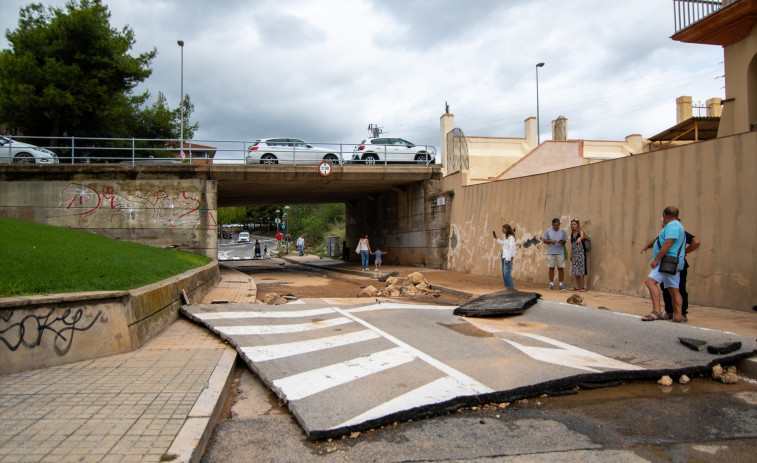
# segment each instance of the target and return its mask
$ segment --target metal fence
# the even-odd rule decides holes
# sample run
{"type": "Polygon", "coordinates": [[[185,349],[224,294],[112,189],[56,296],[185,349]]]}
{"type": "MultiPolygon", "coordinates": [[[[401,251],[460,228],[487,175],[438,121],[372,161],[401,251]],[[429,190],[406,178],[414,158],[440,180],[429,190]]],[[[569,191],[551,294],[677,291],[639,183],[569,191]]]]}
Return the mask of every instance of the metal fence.
{"type": "Polygon", "coordinates": [[[130,165],[155,164],[272,164],[298,165],[309,164],[315,165],[325,160],[335,165],[364,164],[386,165],[397,162],[420,164],[429,166],[442,161],[436,159],[436,151],[433,146],[417,145],[418,150],[429,154],[422,159],[418,156],[401,159],[393,155],[391,146],[379,145],[372,148],[369,158],[364,159],[364,154],[357,149],[361,145],[338,143],[303,143],[255,149],[257,141],[231,140],[196,140],[118,138],[13,136],[3,136],[0,140],[0,164],[23,163],[51,164],[64,163],[72,164],[89,163],[101,163],[130,165]]]}
{"type": "Polygon", "coordinates": [[[724,7],[736,2],[737,0],[673,0],[674,6],[674,24],[675,34],[712,14],[724,7]]]}

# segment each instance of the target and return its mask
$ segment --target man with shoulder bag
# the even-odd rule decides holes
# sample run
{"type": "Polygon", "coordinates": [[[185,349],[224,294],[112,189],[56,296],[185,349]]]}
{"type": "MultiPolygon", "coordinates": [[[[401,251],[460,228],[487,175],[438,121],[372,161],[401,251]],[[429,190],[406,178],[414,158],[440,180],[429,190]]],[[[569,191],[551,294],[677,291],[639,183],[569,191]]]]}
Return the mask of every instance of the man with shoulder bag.
{"type": "MultiPolygon", "coordinates": [[[[663,212],[662,220],[663,228],[654,242],[654,252],[651,264],[652,269],[645,281],[652,300],[652,312],[642,318],[642,321],[652,321],[665,319],[662,313],[660,301],[661,291],[659,285],[663,284],[670,293],[673,305],[673,314],[671,321],[684,324],[686,320],[682,314],[682,298],[679,290],[680,278],[680,272],[683,268],[686,238],[684,228],[678,219],[679,211],[675,206],[668,206],[663,212]]],[[[644,252],[648,246],[641,250],[644,252]]]]}

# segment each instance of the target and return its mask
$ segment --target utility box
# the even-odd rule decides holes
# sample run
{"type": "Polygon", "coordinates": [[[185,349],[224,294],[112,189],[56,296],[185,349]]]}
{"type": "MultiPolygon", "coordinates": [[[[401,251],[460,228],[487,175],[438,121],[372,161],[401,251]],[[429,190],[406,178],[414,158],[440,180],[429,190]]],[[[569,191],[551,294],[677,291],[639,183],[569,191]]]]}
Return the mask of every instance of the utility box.
{"type": "Polygon", "coordinates": [[[327,257],[338,257],[341,255],[340,236],[333,237],[327,237],[327,257]]]}

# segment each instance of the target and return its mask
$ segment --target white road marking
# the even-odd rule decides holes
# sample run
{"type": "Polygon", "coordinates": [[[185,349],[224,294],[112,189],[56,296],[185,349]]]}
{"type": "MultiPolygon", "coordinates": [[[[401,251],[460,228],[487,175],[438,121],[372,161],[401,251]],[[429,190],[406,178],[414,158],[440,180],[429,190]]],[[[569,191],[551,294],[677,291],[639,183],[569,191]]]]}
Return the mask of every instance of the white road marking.
{"type": "Polygon", "coordinates": [[[452,306],[425,305],[417,304],[412,304],[414,305],[399,303],[389,303],[381,302],[379,303],[347,310],[350,313],[356,313],[379,310],[440,310],[452,312],[456,307],[452,306]]]}
{"type": "Polygon", "coordinates": [[[209,312],[194,314],[199,318],[203,320],[235,319],[244,318],[287,318],[310,317],[314,316],[334,313],[334,310],[330,308],[315,309],[296,311],[267,311],[263,312],[249,311],[227,312],[209,312]]]}
{"type": "Polygon", "coordinates": [[[549,338],[543,336],[527,333],[517,333],[521,336],[529,337],[558,347],[558,348],[527,346],[506,339],[502,339],[536,360],[537,360],[571,368],[594,372],[603,372],[595,368],[613,369],[618,370],[644,370],[641,367],[600,355],[596,353],[549,338]]]}
{"type": "Polygon", "coordinates": [[[260,362],[283,358],[351,344],[379,338],[379,335],[369,330],[362,330],[360,331],[311,340],[271,345],[248,347],[241,347],[241,352],[254,362],[260,362]]]}
{"type": "Polygon", "coordinates": [[[357,379],[413,361],[417,357],[402,346],[387,350],[366,356],[293,375],[288,377],[273,381],[272,386],[280,391],[289,402],[307,397],[342,384],[348,383],[357,379]]]}
{"type": "Polygon", "coordinates": [[[332,428],[336,429],[354,425],[386,416],[391,414],[425,405],[440,403],[458,397],[476,395],[490,391],[488,389],[484,390],[473,388],[461,383],[454,378],[447,376],[436,380],[385,402],[363,413],[332,428]]]}
{"type": "Polygon", "coordinates": [[[249,325],[241,326],[215,326],[214,328],[223,334],[228,335],[258,335],[281,334],[302,332],[346,324],[353,322],[349,318],[342,317],[315,322],[298,324],[282,325],[254,326],[249,325]]]}

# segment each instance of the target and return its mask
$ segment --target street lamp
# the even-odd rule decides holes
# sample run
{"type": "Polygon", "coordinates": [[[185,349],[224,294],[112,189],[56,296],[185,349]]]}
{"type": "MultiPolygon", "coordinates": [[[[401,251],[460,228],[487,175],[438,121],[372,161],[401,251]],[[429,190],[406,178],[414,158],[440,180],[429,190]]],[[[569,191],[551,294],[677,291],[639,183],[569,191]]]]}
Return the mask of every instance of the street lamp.
{"type": "Polygon", "coordinates": [[[540,143],[540,126],[539,107],[538,76],[538,72],[539,68],[543,67],[545,63],[541,62],[536,65],[535,69],[536,71],[536,94],[537,116],[537,147],[540,143]]]}
{"type": "Polygon", "coordinates": [[[181,90],[180,111],[181,115],[180,128],[180,155],[183,159],[184,139],[184,134],[183,130],[184,120],[184,109],[183,102],[184,98],[183,83],[183,56],[184,40],[178,40],[177,43],[181,49],[181,90]]]}

